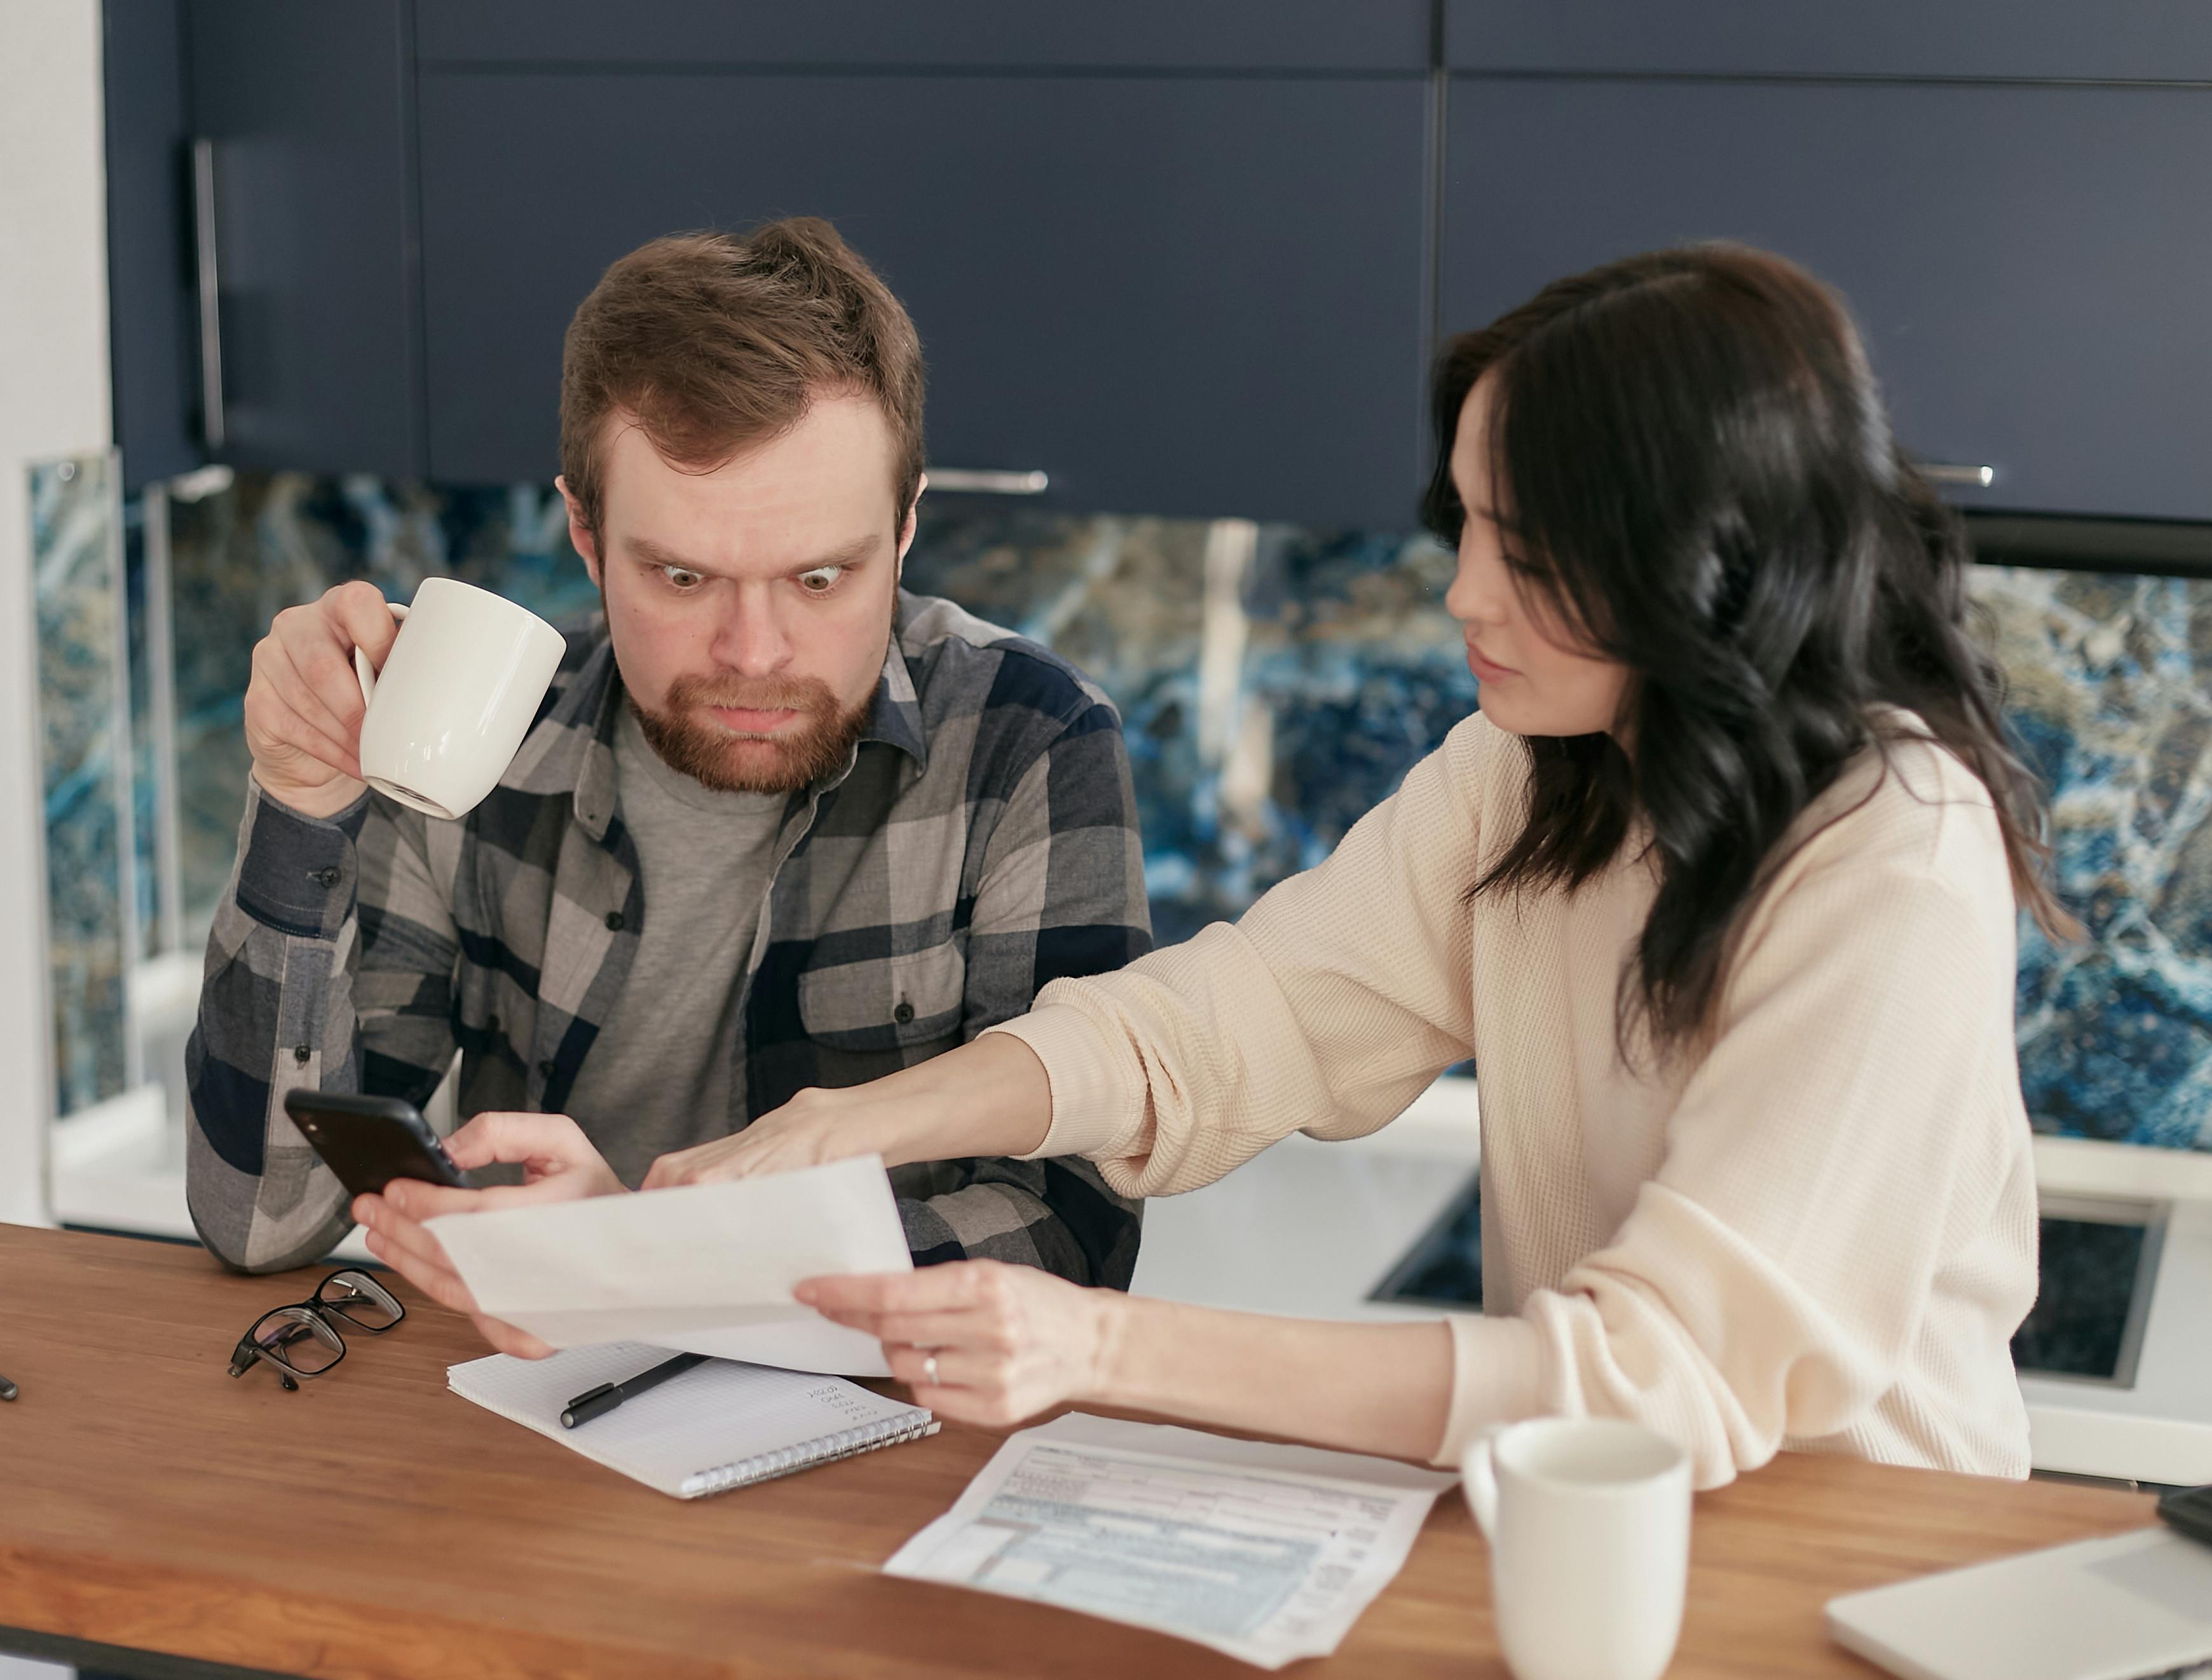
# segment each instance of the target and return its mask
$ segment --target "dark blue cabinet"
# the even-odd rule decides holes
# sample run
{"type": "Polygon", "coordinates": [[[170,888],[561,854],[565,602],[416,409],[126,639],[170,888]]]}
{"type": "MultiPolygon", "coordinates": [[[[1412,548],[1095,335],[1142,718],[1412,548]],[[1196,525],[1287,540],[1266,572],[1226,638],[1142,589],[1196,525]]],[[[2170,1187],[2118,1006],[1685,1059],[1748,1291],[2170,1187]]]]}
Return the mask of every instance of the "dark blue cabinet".
{"type": "Polygon", "coordinates": [[[348,0],[344,5],[301,5],[288,0],[190,0],[185,9],[191,134],[210,144],[224,441],[215,458],[243,466],[413,476],[422,471],[413,223],[410,7],[398,0],[348,0]]]}
{"type": "Polygon", "coordinates": [[[544,478],[554,471],[560,338],[574,307],[609,261],[656,234],[800,211],[827,216],[883,273],[915,315],[930,364],[930,458],[941,467],[1046,472],[1056,505],[1133,512],[1405,526],[1412,521],[1420,469],[1419,393],[1425,352],[1422,277],[1426,90],[1420,77],[726,75],[447,70],[428,66],[420,83],[430,472],[447,481],[544,478]]]}
{"type": "Polygon", "coordinates": [[[121,452],[126,491],[188,471],[200,463],[191,234],[187,221],[189,127],[186,118],[182,23],[177,0],[106,0],[102,35],[112,432],[121,452]]]}
{"type": "Polygon", "coordinates": [[[551,474],[561,329],[608,260],[659,232],[805,211],[829,216],[883,270],[917,317],[930,361],[933,458],[940,466],[1046,472],[1056,506],[1400,526],[1410,520],[1420,474],[1418,394],[1428,348],[1431,0],[1135,0],[1119,9],[1041,7],[1015,0],[827,0],[805,4],[368,0],[309,7],[277,0],[109,0],[133,76],[158,84],[163,51],[183,56],[167,105],[125,103],[117,297],[152,327],[117,383],[131,466],[173,472],[198,453],[240,465],[484,481],[551,474]],[[189,192],[174,196],[194,137],[212,158],[223,442],[196,451],[202,374],[189,192]],[[143,216],[168,182],[167,226],[143,216]]]}
{"type": "Polygon", "coordinates": [[[133,482],[194,459],[202,376],[182,158],[203,137],[213,162],[225,460],[476,482],[550,475],[561,330],[606,262],[657,233],[804,211],[831,216],[913,309],[929,356],[931,455],[939,467],[1046,472],[1054,506],[1403,527],[1421,476],[1421,388],[1434,331],[1477,325],[1555,275],[1655,243],[1735,236],[1784,251],[1838,285],[1861,316],[1907,445],[1927,459],[1997,472],[1968,504],[2055,512],[2212,520],[2212,7],[2160,0],[2084,8],[2071,0],[1880,0],[1825,8],[1737,0],[1135,0],[1103,8],[1007,0],[107,0],[117,423],[133,482]]]}
{"type": "Polygon", "coordinates": [[[1991,487],[1956,492],[1969,505],[2212,520],[2212,94],[2191,88],[1459,77],[1451,83],[1443,181],[1440,293],[1446,330],[1480,324],[1553,277],[1644,247],[1703,237],[1744,239],[1798,259],[1843,291],[1864,327],[1904,443],[1925,460],[1996,468],[1991,487]]]}

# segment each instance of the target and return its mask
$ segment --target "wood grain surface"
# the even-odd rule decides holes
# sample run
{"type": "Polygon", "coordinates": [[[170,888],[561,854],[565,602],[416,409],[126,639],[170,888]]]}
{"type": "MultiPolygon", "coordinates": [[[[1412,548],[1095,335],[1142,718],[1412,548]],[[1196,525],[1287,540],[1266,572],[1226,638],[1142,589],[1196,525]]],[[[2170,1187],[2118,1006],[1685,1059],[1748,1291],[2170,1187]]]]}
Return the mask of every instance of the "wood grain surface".
{"type": "MultiPolygon", "coordinates": [[[[0,1370],[21,1385],[21,1398],[0,1409],[0,1627],[333,1680],[779,1676],[1202,1676],[1255,1671],[1197,1646],[1066,1612],[876,1573],[902,1543],[947,1507],[1003,1438],[997,1432],[949,1424],[939,1435],[701,1501],[669,1500],[447,1392],[444,1367],[485,1352],[470,1325],[399,1285],[410,1317],[384,1337],[351,1335],[342,1366],[287,1394],[264,1367],[234,1381],[225,1373],[231,1344],[260,1311],[308,1295],[321,1269],[256,1279],[228,1274],[194,1248],[0,1225],[0,1370]]],[[[1831,1596],[1941,1567],[2148,1524],[2148,1497],[1788,1455],[1697,1503],[1689,1610],[1673,1676],[1867,1676],[1875,1672],[1826,1640],[1820,1609],[1831,1596]]],[[[1486,1549],[1455,1494],[1441,1498],[1405,1569],[1329,1660],[1298,1666],[1304,1676],[1502,1676],[1489,1606],[1486,1549]]]]}

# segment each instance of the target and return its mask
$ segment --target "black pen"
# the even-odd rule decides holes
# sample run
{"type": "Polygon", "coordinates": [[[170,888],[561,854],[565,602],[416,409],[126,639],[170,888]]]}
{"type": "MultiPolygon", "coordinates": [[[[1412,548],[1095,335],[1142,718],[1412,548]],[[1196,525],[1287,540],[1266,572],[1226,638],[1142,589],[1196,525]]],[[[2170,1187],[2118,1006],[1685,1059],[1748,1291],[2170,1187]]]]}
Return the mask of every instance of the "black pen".
{"type": "Polygon", "coordinates": [[[689,1352],[677,1355],[620,1384],[603,1384],[574,1397],[559,1416],[563,1427],[573,1428],[614,1409],[629,1398],[635,1397],[661,1383],[703,1362],[709,1356],[689,1352]]]}

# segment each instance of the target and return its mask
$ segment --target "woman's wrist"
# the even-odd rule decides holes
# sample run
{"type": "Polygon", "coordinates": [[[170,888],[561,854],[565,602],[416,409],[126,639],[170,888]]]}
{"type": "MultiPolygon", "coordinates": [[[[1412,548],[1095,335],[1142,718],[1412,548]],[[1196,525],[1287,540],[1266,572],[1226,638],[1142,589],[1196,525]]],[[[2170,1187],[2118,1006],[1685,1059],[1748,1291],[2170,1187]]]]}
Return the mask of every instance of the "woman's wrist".
{"type": "Polygon", "coordinates": [[[1091,1288],[1082,1292],[1091,1309],[1087,1378],[1080,1392],[1072,1397],[1080,1403],[1134,1407],[1124,1369],[1133,1342],[1132,1320],[1139,1315],[1140,1302],[1119,1289],[1091,1288]]]}
{"type": "Polygon", "coordinates": [[[895,1084],[907,1074],[895,1074],[882,1080],[847,1087],[811,1087],[799,1092],[772,1117],[775,1126],[798,1134],[812,1133],[828,1146],[819,1158],[825,1160],[870,1154],[880,1156],[887,1168],[927,1158],[912,1147],[925,1124],[918,1111],[926,1106],[919,1093],[898,1093],[895,1084]]]}

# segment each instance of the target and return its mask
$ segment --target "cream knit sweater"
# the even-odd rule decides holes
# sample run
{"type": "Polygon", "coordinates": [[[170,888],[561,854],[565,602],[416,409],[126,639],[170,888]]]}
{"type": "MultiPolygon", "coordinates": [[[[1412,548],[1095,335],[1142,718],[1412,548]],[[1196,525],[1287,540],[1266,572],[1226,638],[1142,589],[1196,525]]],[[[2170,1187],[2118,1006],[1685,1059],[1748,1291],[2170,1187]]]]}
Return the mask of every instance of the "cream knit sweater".
{"type": "Polygon", "coordinates": [[[1627,855],[1577,892],[1464,900],[1465,890],[1516,836],[1527,806],[1522,745],[1476,714],[1315,868],[1276,887],[1242,917],[1104,977],[1052,983],[1032,1013],[1006,1025],[1047,1066],[1054,1117],[1039,1155],[1088,1154],[1123,1193],[1158,1196],[1205,1185],[1294,1130],[1346,1140],[1386,1125],[1444,1068],[1473,1051],[1481,1093],[1485,1313],[1453,1318],[1456,1373],[1440,1464],[1486,1425],[1540,1414],[1601,1414],[1638,1418],[1685,1444],[1699,1486],[1717,1485],[1786,1447],[2021,1477],[2028,1468],[2027,1419],[2007,1343],[2036,1294],[2037,1203],[2013,1038],[2016,916],[2002,841],[1984,787],[1946,751],[1917,740],[1862,756],[1804,817],[1791,855],[1742,927],[1710,1050],[1690,1063],[1631,1073],[1615,1055],[1614,987],[1655,892],[1651,864],[1627,855]]]}

